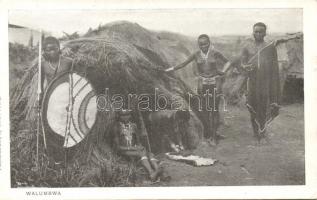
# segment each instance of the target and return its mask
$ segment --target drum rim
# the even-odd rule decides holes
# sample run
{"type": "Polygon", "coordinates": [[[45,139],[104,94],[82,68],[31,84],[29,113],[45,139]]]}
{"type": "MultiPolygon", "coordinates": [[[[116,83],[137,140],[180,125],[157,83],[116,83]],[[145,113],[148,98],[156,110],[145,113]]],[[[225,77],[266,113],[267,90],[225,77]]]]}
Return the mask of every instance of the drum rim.
{"type": "MultiPolygon", "coordinates": [[[[79,110],[84,106],[84,102],[87,106],[89,102],[93,96],[94,98],[93,93],[96,94],[94,90],[93,90],[88,93],[87,94],[84,98],[82,102],[80,103],[79,110]]],[[[88,131],[87,135],[88,134],[92,128],[89,131],[89,127],[86,120],[84,120],[82,125],[81,123],[77,124],[79,125],[79,129],[83,132],[88,130],[88,131]],[[83,130],[84,129],[86,130],[83,130]]],[[[82,112],[78,112],[78,119],[81,119],[81,116],[85,117],[86,115],[87,109],[86,109],[81,113],[82,112]]],[[[93,127],[96,121],[96,118],[95,119],[95,121],[93,125],[91,126],[93,127]]],[[[96,111],[95,117],[96,117],[97,117],[97,113],[96,111]]]]}
{"type": "MultiPolygon", "coordinates": [[[[79,76],[84,78],[90,85],[92,89],[92,90],[96,95],[97,97],[96,91],[93,85],[87,76],[81,76],[83,75],[78,72],[69,70],[59,74],[55,77],[53,79],[48,85],[45,89],[43,97],[41,104],[41,123],[43,127],[45,132],[49,135],[52,135],[53,137],[56,141],[53,141],[55,146],[63,147],[64,139],[64,137],[56,133],[50,126],[47,119],[47,114],[48,104],[49,98],[52,93],[53,89],[50,93],[49,89],[59,80],[63,77],[68,74],[76,74],[79,76]]],[[[93,128],[97,120],[97,113],[99,112],[96,112],[95,117],[96,120],[88,132],[83,139],[76,144],[70,147],[66,147],[67,149],[72,148],[76,146],[82,142],[91,131],[93,128]]]]}

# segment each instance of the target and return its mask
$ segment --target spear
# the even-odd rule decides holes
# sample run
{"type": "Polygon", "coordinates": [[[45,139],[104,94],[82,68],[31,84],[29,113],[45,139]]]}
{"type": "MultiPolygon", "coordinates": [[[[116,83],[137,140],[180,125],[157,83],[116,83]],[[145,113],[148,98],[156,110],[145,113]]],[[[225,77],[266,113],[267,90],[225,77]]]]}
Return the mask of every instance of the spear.
{"type": "Polygon", "coordinates": [[[142,115],[140,111],[138,109],[138,113],[140,124],[141,135],[145,137],[146,137],[146,144],[145,144],[147,147],[148,152],[152,153],[151,152],[151,147],[149,139],[148,133],[146,129],[144,120],[142,115]]]}
{"type": "Polygon", "coordinates": [[[37,156],[37,164],[38,166],[39,156],[39,136],[41,132],[41,128],[42,126],[42,131],[44,143],[44,147],[46,150],[46,142],[45,133],[43,128],[44,128],[41,123],[41,107],[42,83],[42,44],[42,31],[40,30],[39,46],[38,59],[38,81],[37,96],[38,108],[37,115],[38,113],[37,124],[37,148],[36,152],[37,156]]]}

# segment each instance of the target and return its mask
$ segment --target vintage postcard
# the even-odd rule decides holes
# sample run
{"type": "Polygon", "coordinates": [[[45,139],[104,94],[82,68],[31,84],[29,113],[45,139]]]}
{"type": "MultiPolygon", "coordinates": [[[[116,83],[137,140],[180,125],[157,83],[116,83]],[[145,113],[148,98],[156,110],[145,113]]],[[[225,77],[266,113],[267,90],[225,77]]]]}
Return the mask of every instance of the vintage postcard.
{"type": "Polygon", "coordinates": [[[1,38],[5,38],[1,52],[2,69],[0,113],[1,119],[1,183],[0,199],[185,199],[202,198],[206,199],[291,198],[317,198],[316,151],[316,92],[316,23],[314,19],[317,8],[317,1],[285,1],[275,2],[247,1],[186,1],[154,2],[150,1],[118,2],[111,1],[99,2],[69,1],[64,2],[42,1],[11,2],[7,1],[1,10],[1,38]]]}

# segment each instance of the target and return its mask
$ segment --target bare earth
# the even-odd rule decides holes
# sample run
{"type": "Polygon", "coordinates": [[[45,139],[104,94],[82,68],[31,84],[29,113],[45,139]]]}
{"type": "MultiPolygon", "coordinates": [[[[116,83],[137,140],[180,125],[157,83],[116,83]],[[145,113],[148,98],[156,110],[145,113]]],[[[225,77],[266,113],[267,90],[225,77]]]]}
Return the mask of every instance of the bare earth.
{"type": "Polygon", "coordinates": [[[225,115],[227,125],[220,130],[221,134],[225,135],[227,139],[221,140],[217,147],[211,147],[203,142],[195,152],[195,154],[206,157],[211,157],[219,161],[215,165],[206,167],[195,167],[182,163],[164,159],[164,162],[168,171],[172,178],[170,182],[166,183],[162,182],[155,186],[194,186],[217,185],[221,186],[228,185],[296,185],[305,184],[304,135],[304,104],[291,104],[293,105],[283,106],[279,116],[270,125],[267,131],[269,133],[270,143],[266,144],[256,145],[252,132],[248,110],[244,107],[233,107],[227,108],[225,115]]]}

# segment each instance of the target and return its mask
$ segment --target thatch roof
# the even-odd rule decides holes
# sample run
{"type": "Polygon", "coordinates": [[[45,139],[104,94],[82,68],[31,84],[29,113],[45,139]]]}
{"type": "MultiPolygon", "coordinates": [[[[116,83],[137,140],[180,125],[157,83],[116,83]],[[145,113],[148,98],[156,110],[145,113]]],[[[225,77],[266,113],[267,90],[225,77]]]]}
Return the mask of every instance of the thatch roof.
{"type": "MultiPolygon", "coordinates": [[[[97,31],[91,31],[86,37],[69,41],[63,43],[63,47],[73,50],[67,55],[73,59],[76,72],[85,72],[87,78],[92,84],[96,90],[97,94],[102,94],[105,90],[105,88],[109,88],[111,94],[148,94],[153,95],[156,87],[158,94],[164,94],[169,100],[176,96],[183,99],[186,103],[185,95],[192,90],[179,78],[173,74],[162,73],[162,69],[166,68],[170,62],[167,58],[173,59],[175,63],[181,62],[182,58],[178,57],[181,53],[172,54],[172,49],[168,53],[164,52],[164,47],[155,36],[152,37],[150,32],[134,24],[128,23],[119,24],[109,25],[97,31]],[[122,34],[117,34],[114,38],[113,33],[122,29],[122,34]]],[[[91,132],[75,149],[73,153],[76,162],[82,163],[80,168],[88,171],[99,166],[106,166],[109,173],[109,167],[113,164],[108,160],[113,157],[110,149],[111,143],[111,127],[115,118],[115,112],[98,112],[97,116],[97,120],[91,132]]],[[[10,106],[12,125],[26,120],[32,124],[36,124],[36,114],[37,68],[34,64],[19,82],[17,87],[11,97],[10,106]]],[[[197,111],[197,107],[193,103],[190,121],[190,125],[187,131],[192,143],[187,146],[194,149],[201,137],[203,132],[200,113],[195,111],[197,111]]],[[[150,106],[153,111],[153,101],[150,106]]],[[[168,109],[171,106],[169,101],[168,109]]],[[[147,114],[142,113],[143,117],[147,114]]]]}
{"type": "MultiPolygon", "coordinates": [[[[96,30],[87,32],[86,36],[91,37],[98,37],[103,38],[112,37],[117,38],[125,42],[133,44],[144,49],[150,50],[158,54],[162,59],[160,64],[164,66],[174,66],[186,60],[187,57],[198,48],[196,43],[196,39],[178,34],[167,32],[154,32],[146,29],[135,23],[131,23],[126,21],[121,21],[108,24],[100,27],[96,30]]],[[[277,46],[278,55],[280,66],[280,71],[282,75],[282,82],[281,86],[283,87],[284,77],[288,75],[295,75],[301,79],[303,76],[303,33],[292,33],[294,34],[278,35],[270,35],[268,40],[282,39],[286,40],[277,46]],[[288,40],[293,37],[295,39],[288,40]]],[[[243,36],[225,36],[223,37],[211,37],[212,41],[217,49],[224,53],[230,61],[239,54],[241,47],[247,37],[243,36]],[[221,43],[224,39],[225,43],[221,43]]],[[[237,101],[237,93],[241,93],[241,84],[244,82],[240,76],[235,84],[235,73],[233,78],[230,74],[227,78],[224,90],[230,102],[232,103],[237,101]]],[[[178,70],[175,74],[183,80],[191,89],[195,89],[197,82],[193,73],[193,68],[195,64],[191,63],[188,67],[178,70]]]]}
{"type": "Polygon", "coordinates": [[[284,62],[286,62],[282,70],[288,75],[294,75],[298,78],[304,78],[304,65],[303,58],[304,60],[303,53],[303,34],[301,33],[296,33],[294,34],[290,34],[285,36],[283,39],[287,40],[287,41],[277,46],[279,61],[284,62]],[[290,38],[294,38],[295,39],[290,39],[290,38]]]}
{"type": "MultiPolygon", "coordinates": [[[[196,47],[196,41],[192,38],[178,34],[167,32],[154,32],[146,29],[136,23],[132,23],[127,21],[119,21],[111,23],[99,27],[95,30],[87,32],[87,34],[83,37],[104,38],[110,38],[114,39],[140,47],[143,49],[149,50],[155,52],[159,57],[153,58],[154,61],[161,65],[165,67],[174,66],[182,62],[193,52],[196,47]]],[[[194,81],[192,69],[193,64],[190,64],[186,69],[179,70],[175,74],[180,77],[190,86],[194,81]]]]}

